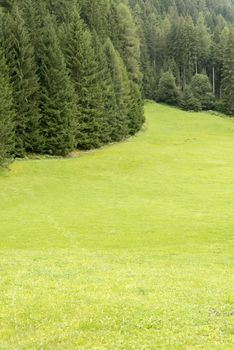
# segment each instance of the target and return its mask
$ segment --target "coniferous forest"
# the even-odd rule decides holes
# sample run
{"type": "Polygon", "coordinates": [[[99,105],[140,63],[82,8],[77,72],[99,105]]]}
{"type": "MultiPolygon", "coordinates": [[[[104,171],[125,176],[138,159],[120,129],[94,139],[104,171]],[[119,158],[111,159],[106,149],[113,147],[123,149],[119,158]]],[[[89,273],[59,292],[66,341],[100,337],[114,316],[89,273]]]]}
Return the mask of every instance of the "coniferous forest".
{"type": "Polygon", "coordinates": [[[196,111],[213,109],[234,116],[234,4],[232,0],[72,0],[0,0],[0,164],[13,157],[23,157],[29,153],[36,153],[63,156],[76,149],[87,150],[100,147],[108,143],[120,141],[139,131],[144,123],[143,99],[153,99],[160,102],[178,106],[183,109],[196,111]]]}
{"type": "Polygon", "coordinates": [[[143,75],[144,96],[157,101],[179,106],[186,110],[208,110],[213,109],[234,116],[234,0],[148,0],[144,1],[138,0],[130,0],[141,44],[141,68],[143,75]]]}

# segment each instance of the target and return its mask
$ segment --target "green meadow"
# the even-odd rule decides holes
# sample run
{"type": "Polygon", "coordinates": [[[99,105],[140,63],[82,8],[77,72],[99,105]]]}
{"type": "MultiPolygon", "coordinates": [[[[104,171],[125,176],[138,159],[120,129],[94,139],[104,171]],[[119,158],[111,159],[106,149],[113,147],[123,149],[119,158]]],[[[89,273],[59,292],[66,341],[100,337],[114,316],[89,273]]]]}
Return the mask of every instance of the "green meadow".
{"type": "Polygon", "coordinates": [[[178,350],[200,349],[204,350],[231,350],[234,346],[233,242],[234,226],[234,120],[214,116],[204,113],[190,113],[148,102],[145,107],[146,125],[138,135],[124,142],[66,159],[49,159],[17,161],[0,173],[0,350],[40,350],[61,349],[74,350],[155,350],[159,349],[178,350]]]}

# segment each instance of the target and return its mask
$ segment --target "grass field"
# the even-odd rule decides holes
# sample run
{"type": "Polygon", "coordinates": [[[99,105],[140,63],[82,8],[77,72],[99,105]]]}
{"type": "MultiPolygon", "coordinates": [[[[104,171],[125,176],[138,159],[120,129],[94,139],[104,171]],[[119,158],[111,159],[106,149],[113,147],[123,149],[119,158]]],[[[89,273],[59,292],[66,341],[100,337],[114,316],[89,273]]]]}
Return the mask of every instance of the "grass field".
{"type": "Polygon", "coordinates": [[[234,121],[204,114],[193,114],[147,102],[146,108],[147,124],[144,131],[125,142],[84,154],[77,158],[18,161],[11,165],[11,171],[2,171],[0,177],[0,350],[44,349],[113,350],[189,349],[228,350],[234,347],[233,249],[232,240],[234,229],[234,121]]]}

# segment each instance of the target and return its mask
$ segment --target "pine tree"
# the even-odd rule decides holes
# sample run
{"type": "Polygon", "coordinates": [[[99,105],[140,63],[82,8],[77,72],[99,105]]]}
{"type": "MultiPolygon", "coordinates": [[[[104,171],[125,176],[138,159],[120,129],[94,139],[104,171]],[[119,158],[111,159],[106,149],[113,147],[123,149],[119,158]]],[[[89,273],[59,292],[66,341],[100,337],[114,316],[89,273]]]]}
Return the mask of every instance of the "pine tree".
{"type": "Polygon", "coordinates": [[[209,57],[211,46],[211,37],[207,26],[205,22],[204,14],[200,14],[198,18],[197,24],[196,27],[197,45],[196,64],[196,72],[197,74],[200,67],[200,71],[205,68],[209,57]]]}
{"type": "Polygon", "coordinates": [[[189,88],[186,88],[183,94],[180,105],[181,108],[188,111],[201,111],[202,108],[201,103],[198,98],[194,97],[193,93],[191,91],[189,88]]]}
{"type": "Polygon", "coordinates": [[[109,4],[109,0],[80,0],[81,10],[81,16],[87,24],[91,31],[91,32],[95,31],[98,35],[101,41],[106,38],[108,31],[108,23],[107,19],[108,19],[109,4]]]}
{"type": "Polygon", "coordinates": [[[129,130],[129,135],[133,135],[140,130],[145,120],[144,116],[143,103],[142,97],[140,89],[138,85],[131,81],[130,82],[130,94],[129,115],[129,126],[128,124],[129,130]]]}
{"type": "Polygon", "coordinates": [[[56,155],[65,155],[75,148],[75,124],[76,108],[74,88],[70,80],[63,55],[60,48],[53,21],[43,5],[40,2],[36,4],[37,16],[35,19],[36,23],[35,48],[36,58],[39,69],[40,85],[41,85],[40,106],[41,112],[40,129],[43,139],[41,147],[41,152],[56,155]]]}
{"type": "Polygon", "coordinates": [[[212,94],[212,89],[211,84],[207,75],[203,73],[204,74],[196,74],[192,79],[190,86],[191,92],[193,93],[194,97],[198,99],[201,103],[202,109],[207,110],[212,109],[214,106],[214,98],[212,94]]]}
{"type": "Polygon", "coordinates": [[[105,50],[108,60],[112,78],[113,85],[115,93],[118,113],[116,114],[116,118],[113,122],[112,128],[111,139],[114,141],[119,141],[125,138],[129,135],[129,128],[130,120],[129,116],[130,94],[130,84],[127,72],[119,53],[115,49],[110,39],[108,39],[105,44],[105,50]]]}
{"type": "MultiPolygon", "coordinates": [[[[50,13],[56,20],[56,21],[58,24],[59,25],[63,23],[68,22],[71,14],[71,12],[75,3],[78,7],[78,5],[76,0],[68,0],[70,1],[64,0],[46,0],[45,2],[46,6],[50,13]]],[[[29,1],[27,0],[26,0],[23,1],[29,1]]],[[[31,3],[31,0],[28,0],[30,1],[31,3]]]]}
{"type": "MultiPolygon", "coordinates": [[[[120,79],[123,85],[123,91],[126,90],[126,95],[125,100],[122,104],[120,111],[123,110],[123,105],[125,105],[128,122],[128,133],[133,134],[139,130],[143,123],[144,119],[140,87],[142,76],[140,69],[140,43],[136,26],[132,15],[127,5],[121,3],[115,5],[112,14],[116,14],[112,18],[113,23],[116,30],[113,34],[113,40],[118,52],[114,52],[110,45],[112,45],[109,41],[109,53],[112,57],[112,62],[116,62],[112,67],[112,72],[114,66],[121,68],[122,73],[120,79]],[[128,79],[125,73],[127,69],[128,79]],[[121,59],[117,57],[120,53],[121,59]]],[[[122,94],[116,89],[117,99],[117,105],[118,103],[118,97],[122,94]]],[[[118,74],[114,74],[114,86],[117,86],[115,80],[118,74]]]]}
{"type": "Polygon", "coordinates": [[[118,50],[126,66],[127,71],[131,80],[136,83],[141,83],[142,75],[140,71],[140,43],[137,34],[137,30],[131,13],[128,6],[122,3],[120,3],[117,8],[118,38],[116,43],[116,47],[118,50]]]}
{"type": "Polygon", "coordinates": [[[13,88],[13,98],[16,112],[15,119],[15,131],[16,143],[15,152],[17,156],[24,156],[26,152],[30,152],[37,151],[41,140],[38,133],[39,111],[38,102],[39,86],[37,73],[37,69],[35,61],[34,50],[31,44],[29,35],[21,12],[17,5],[13,5],[10,13],[5,14],[3,21],[3,45],[9,69],[10,78],[13,88]]]}
{"type": "Polygon", "coordinates": [[[15,118],[14,109],[12,95],[12,89],[10,84],[8,70],[2,48],[0,48],[0,108],[0,167],[5,165],[8,159],[12,156],[14,149],[14,116],[15,118]]]}
{"type": "Polygon", "coordinates": [[[224,104],[226,113],[234,116],[234,30],[232,29],[231,28],[229,34],[224,53],[223,62],[223,70],[222,75],[223,73],[222,86],[222,97],[224,104]]]}
{"type": "Polygon", "coordinates": [[[111,137],[114,123],[117,117],[118,112],[115,92],[112,79],[111,71],[109,65],[108,58],[105,51],[105,46],[100,41],[96,33],[94,33],[94,42],[95,54],[98,64],[99,69],[99,73],[98,77],[100,82],[100,86],[102,105],[102,125],[100,139],[103,144],[113,141],[111,137]]]}
{"type": "Polygon", "coordinates": [[[177,64],[174,59],[175,58],[169,58],[167,62],[166,60],[164,66],[164,71],[171,71],[174,77],[175,77],[176,83],[177,86],[181,86],[181,78],[179,69],[177,64]]]}
{"type": "Polygon", "coordinates": [[[149,48],[148,47],[146,39],[145,29],[143,17],[143,12],[139,4],[137,4],[134,9],[134,18],[136,23],[137,31],[138,36],[140,40],[140,54],[141,66],[141,70],[143,74],[142,84],[143,90],[143,94],[145,98],[153,99],[154,98],[156,75],[156,70],[152,68],[150,60],[149,48]]]}
{"type": "Polygon", "coordinates": [[[90,32],[85,26],[76,8],[74,6],[69,23],[65,24],[62,30],[61,36],[63,50],[72,81],[73,81],[76,94],[77,116],[77,124],[76,133],[77,147],[81,149],[89,149],[98,147],[102,145],[101,141],[103,128],[102,92],[100,86],[100,77],[98,73],[99,69],[92,44],[92,37],[90,32]]]}

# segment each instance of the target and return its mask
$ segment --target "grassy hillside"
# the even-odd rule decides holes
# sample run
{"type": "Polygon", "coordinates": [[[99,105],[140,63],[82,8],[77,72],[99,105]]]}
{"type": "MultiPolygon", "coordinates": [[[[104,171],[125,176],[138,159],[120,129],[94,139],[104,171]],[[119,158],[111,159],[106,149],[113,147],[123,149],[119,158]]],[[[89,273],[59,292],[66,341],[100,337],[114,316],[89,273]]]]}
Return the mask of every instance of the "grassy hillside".
{"type": "Polygon", "coordinates": [[[137,136],[125,142],[84,154],[74,159],[18,161],[13,164],[10,172],[1,172],[0,180],[0,349],[73,349],[92,350],[211,349],[224,350],[233,349],[233,270],[232,260],[233,254],[232,237],[234,229],[234,121],[204,114],[186,113],[169,107],[148,103],[146,107],[147,128],[137,136]]]}

